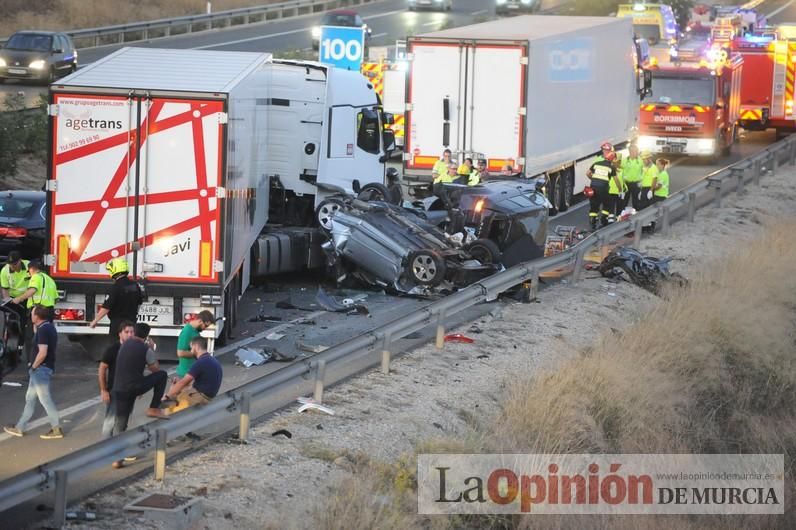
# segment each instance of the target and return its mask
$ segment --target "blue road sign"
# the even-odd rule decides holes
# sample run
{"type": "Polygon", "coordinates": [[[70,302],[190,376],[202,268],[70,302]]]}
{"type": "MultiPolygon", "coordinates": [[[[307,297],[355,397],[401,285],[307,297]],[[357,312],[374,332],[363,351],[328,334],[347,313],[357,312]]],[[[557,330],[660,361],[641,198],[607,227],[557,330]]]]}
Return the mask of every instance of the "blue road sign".
{"type": "Polygon", "coordinates": [[[339,68],[358,71],[364,57],[364,28],[355,27],[322,26],[319,47],[319,61],[339,68]]]}

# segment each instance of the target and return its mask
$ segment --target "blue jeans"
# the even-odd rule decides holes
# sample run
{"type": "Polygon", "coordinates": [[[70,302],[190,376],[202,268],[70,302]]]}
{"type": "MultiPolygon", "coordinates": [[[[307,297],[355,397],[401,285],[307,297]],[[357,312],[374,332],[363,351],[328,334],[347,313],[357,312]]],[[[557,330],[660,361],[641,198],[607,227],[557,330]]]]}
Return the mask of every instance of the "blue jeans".
{"type": "Polygon", "coordinates": [[[102,439],[107,439],[113,436],[113,433],[116,416],[116,400],[113,392],[110,392],[110,400],[106,407],[105,414],[102,426],[102,439]]]}
{"type": "Polygon", "coordinates": [[[35,370],[29,370],[29,385],[26,394],[26,401],[24,409],[20,418],[16,426],[20,431],[25,432],[25,427],[32,416],[35,410],[37,400],[42,404],[52,427],[59,427],[60,421],[58,410],[52,398],[50,390],[50,382],[53,372],[48,366],[40,366],[35,370]]]}

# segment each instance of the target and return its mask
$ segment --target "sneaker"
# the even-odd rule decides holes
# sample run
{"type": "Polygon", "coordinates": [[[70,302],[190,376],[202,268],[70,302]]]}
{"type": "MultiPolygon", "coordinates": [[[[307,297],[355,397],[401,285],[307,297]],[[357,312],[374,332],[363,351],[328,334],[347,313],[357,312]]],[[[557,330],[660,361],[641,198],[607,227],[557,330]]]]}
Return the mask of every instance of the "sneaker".
{"type": "Polygon", "coordinates": [[[138,457],[136,456],[126,456],[128,457],[124,457],[123,462],[126,463],[131,463],[136,462],[138,457]]]}
{"type": "Polygon", "coordinates": [[[15,427],[11,426],[4,426],[4,431],[9,434],[16,437],[21,437],[23,436],[23,432],[19,429],[15,427]]]}
{"type": "Polygon", "coordinates": [[[64,434],[60,427],[55,427],[51,429],[46,433],[40,435],[40,438],[45,439],[60,439],[64,437],[64,434]]]}

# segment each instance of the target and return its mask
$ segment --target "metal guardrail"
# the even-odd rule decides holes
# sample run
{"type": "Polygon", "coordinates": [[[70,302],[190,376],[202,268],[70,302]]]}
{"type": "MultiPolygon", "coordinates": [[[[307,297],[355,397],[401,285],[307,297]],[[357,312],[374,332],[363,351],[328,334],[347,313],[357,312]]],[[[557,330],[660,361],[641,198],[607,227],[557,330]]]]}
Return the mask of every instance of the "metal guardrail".
{"type": "MultiPolygon", "coordinates": [[[[165,474],[167,440],[214,424],[223,417],[240,416],[239,439],[244,441],[248,438],[252,401],[259,400],[256,417],[265,415],[289,404],[298,396],[314,392],[316,402],[322,401],[324,387],[380,365],[383,372],[388,374],[396,340],[431,325],[436,325],[436,346],[442,349],[446,327],[451,316],[479,303],[496,299],[499,294],[521,283],[530,281],[534,293],[538,290],[540,273],[571,267],[572,283],[580,282],[586,255],[591,249],[622,239],[632,232],[635,246],[641,241],[643,225],[658,220],[661,233],[666,234],[674,220],[682,216],[692,223],[696,210],[712,202],[719,208],[723,195],[733,190],[741,195],[748,179],[758,185],[764,171],[774,174],[783,161],[796,165],[796,135],[770,146],[759,153],[708,175],[698,182],[624,221],[615,223],[596,232],[569,249],[554,256],[520,264],[483,280],[406,316],[329,349],[308,359],[298,362],[219,395],[210,404],[178,413],[168,422],[146,424],[108,440],[99,442],[0,482],[0,512],[52,490],[55,495],[55,525],[64,524],[68,483],[132,454],[155,452],[155,477],[162,480],[165,474]]],[[[239,347],[240,343],[217,350],[218,355],[239,347]]]]}
{"type": "MultiPolygon", "coordinates": [[[[289,0],[280,3],[228,10],[205,14],[193,15],[70,31],[65,32],[72,37],[77,48],[82,49],[108,45],[115,45],[148,40],[242,25],[274,21],[304,15],[318,13],[333,9],[372,3],[379,0],[289,0]]],[[[0,39],[0,44],[4,43],[6,39],[0,39]]]]}

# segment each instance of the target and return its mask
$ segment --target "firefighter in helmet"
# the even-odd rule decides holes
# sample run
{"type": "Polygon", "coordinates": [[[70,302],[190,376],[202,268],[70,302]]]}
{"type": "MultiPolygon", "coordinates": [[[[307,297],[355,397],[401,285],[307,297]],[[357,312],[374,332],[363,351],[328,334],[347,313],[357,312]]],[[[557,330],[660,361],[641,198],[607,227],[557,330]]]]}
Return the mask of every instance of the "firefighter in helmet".
{"type": "Polygon", "coordinates": [[[590,181],[590,186],[593,190],[593,194],[590,198],[590,204],[589,219],[592,230],[598,228],[598,223],[604,226],[608,224],[610,213],[610,197],[609,192],[610,180],[616,176],[616,171],[615,164],[616,156],[611,143],[606,142],[601,145],[601,154],[596,159],[589,169],[586,174],[590,181]]]}
{"type": "Polygon", "coordinates": [[[118,340],[119,324],[123,321],[137,322],[138,308],[143,301],[143,295],[140,286],[129,278],[129,264],[125,258],[118,257],[111,260],[106,264],[106,269],[113,281],[110,291],[97,314],[89,326],[94,328],[101,319],[107,315],[110,319],[109,334],[112,340],[118,340]]]}

